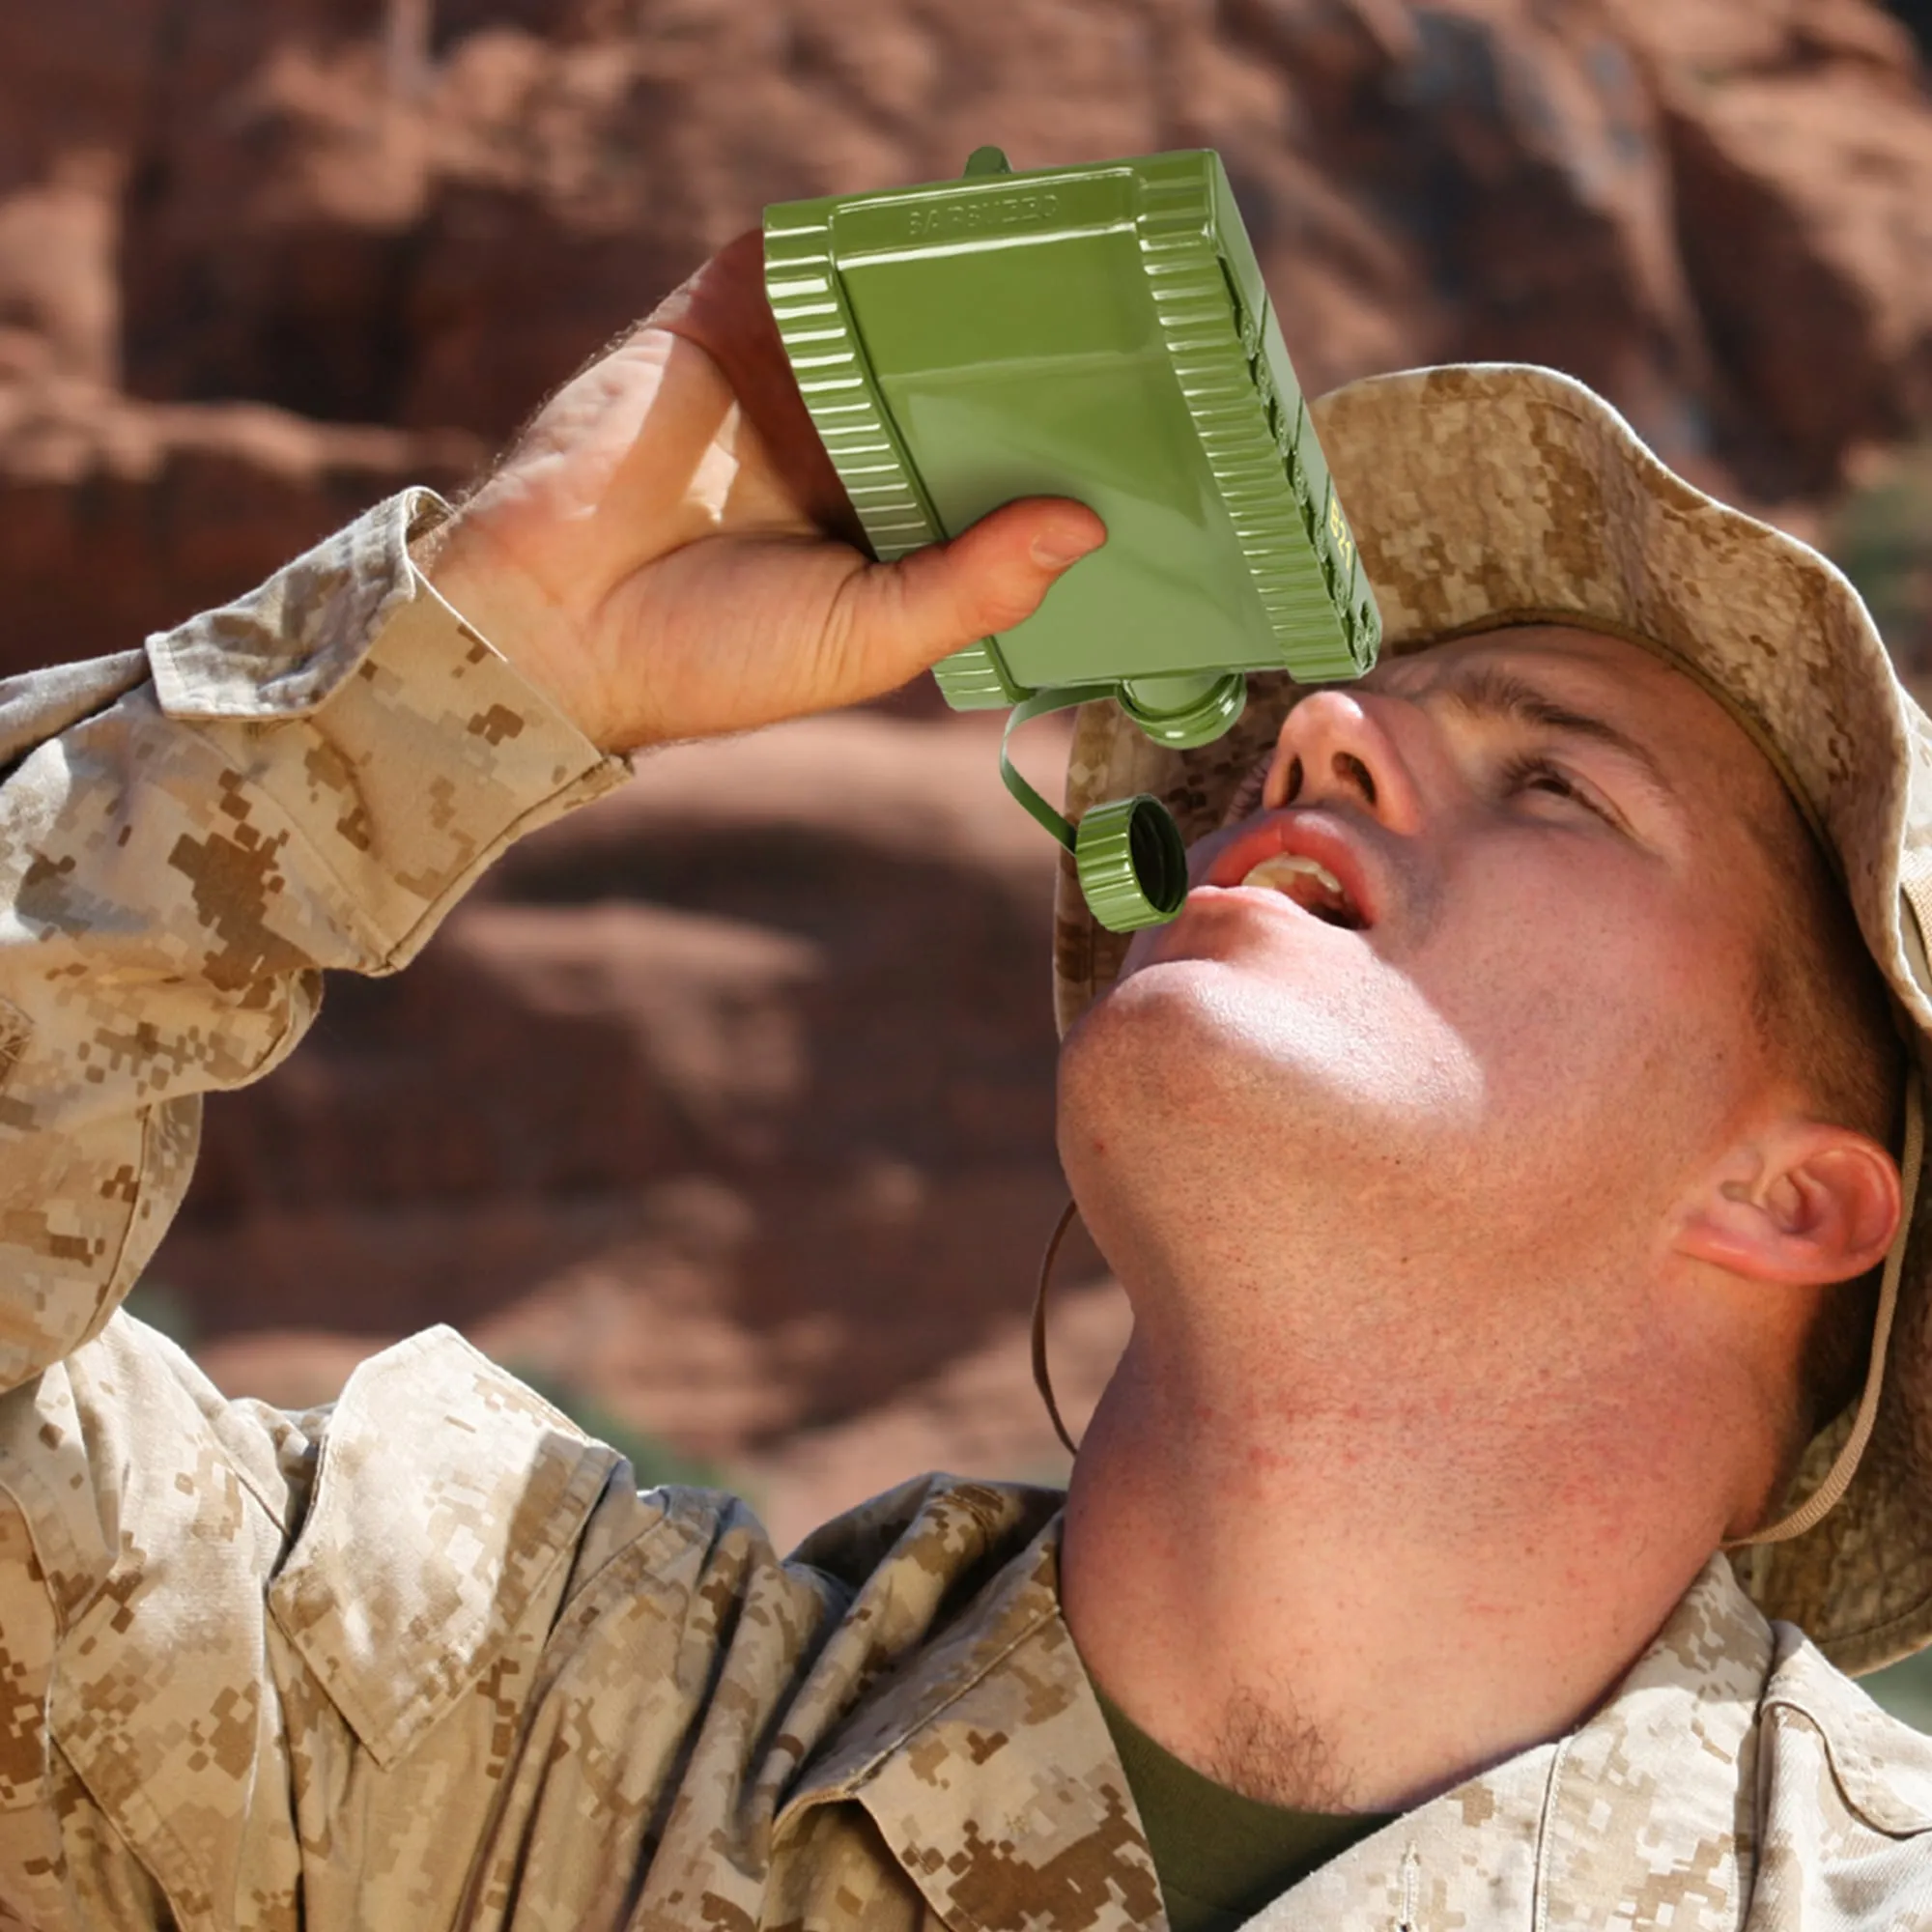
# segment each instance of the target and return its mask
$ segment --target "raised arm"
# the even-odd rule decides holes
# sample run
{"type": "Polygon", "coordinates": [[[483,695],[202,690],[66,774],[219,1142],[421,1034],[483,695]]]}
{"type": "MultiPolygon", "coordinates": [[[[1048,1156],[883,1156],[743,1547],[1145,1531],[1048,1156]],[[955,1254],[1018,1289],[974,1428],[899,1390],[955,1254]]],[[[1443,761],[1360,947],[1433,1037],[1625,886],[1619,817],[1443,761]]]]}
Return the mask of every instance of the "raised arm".
{"type": "MultiPolygon", "coordinates": [[[[459,516],[423,492],[380,506],[245,598],[117,657],[0,685],[0,1921],[40,1927],[448,1924],[483,1872],[537,1874],[526,1848],[490,1839],[515,1741],[538,1705],[580,1730],[617,1691],[656,1693],[647,1657],[565,1694],[553,1627],[567,1601],[574,1644],[597,1628],[599,1576],[629,1636],[618,1551],[654,1592],[654,1642],[675,1644],[693,1608],[722,1602],[710,1529],[667,1532],[564,1419],[447,1335],[404,1345],[359,1372],[333,1416],[296,1417],[223,1399],[170,1344],[113,1313],[164,1232],[192,1168],[202,1093],[256,1079],[293,1048],[316,1012],[326,969],[384,973],[405,965],[471,879],[513,838],[617,782],[631,751],[832,707],[890,689],[965,641],[1017,620],[1100,528],[1071,504],[1009,505],[949,548],[881,567],[830,532],[841,506],[781,365],[750,243],[713,263],[648,326],[563,388],[459,516]]],[[[564,1833],[536,1924],[615,1923],[651,1806],[626,1776],[589,1839],[564,1833]]],[[[690,1712],[657,1698],[667,1766],[690,1712]]],[[[810,1628],[813,1585],[778,1582],[801,1619],[810,1628]]]]}
{"type": "Polygon", "coordinates": [[[21,679],[0,693],[0,1388],[16,1386],[96,1331],[152,1252],[182,1194],[194,1152],[197,1094],[255,1079],[291,1049],[315,1012],[322,968],[383,973],[406,964],[451,901],[509,839],[610,786],[624,769],[612,753],[747,728],[872,696],[1033,608],[1058,571],[1102,536],[1096,518],[1077,505],[1033,501],[999,511],[956,543],[881,567],[840,539],[844,503],[789,380],[762,295],[757,236],[716,257],[649,322],[561,389],[454,521],[429,493],[409,493],[360,520],[239,603],[149,639],[146,652],[21,679]]]}
{"type": "Polygon", "coordinates": [[[617,782],[627,766],[601,752],[447,608],[409,561],[408,541],[432,529],[441,509],[426,493],[408,493],[374,510],[240,602],[151,639],[145,652],[16,680],[0,692],[0,751],[11,766],[0,788],[0,1387],[15,1388],[97,1332],[150,1257],[185,1190],[196,1147],[200,1094],[255,1079],[293,1048],[317,1011],[323,968],[384,973],[405,964],[463,889],[513,838],[617,782]]]}

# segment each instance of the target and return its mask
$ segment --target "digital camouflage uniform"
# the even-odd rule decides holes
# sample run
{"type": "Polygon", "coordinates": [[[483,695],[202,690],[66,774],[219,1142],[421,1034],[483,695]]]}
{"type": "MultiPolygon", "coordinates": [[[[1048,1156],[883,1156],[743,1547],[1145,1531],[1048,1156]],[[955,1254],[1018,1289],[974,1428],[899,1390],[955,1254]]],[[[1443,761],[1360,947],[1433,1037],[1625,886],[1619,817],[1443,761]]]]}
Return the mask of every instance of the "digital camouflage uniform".
{"type": "MultiPolygon", "coordinates": [[[[513,838],[618,782],[624,764],[602,756],[427,590],[405,547],[436,506],[419,493],[381,506],[247,599],[115,658],[0,686],[4,1241],[0,1479],[0,1920],[59,1932],[114,1926],[523,1929],[836,1927],[1075,1932],[1163,1924],[1157,1884],[1114,1749],[1057,1605],[1058,1493],[933,1476],[863,1506],[781,1560],[741,1504],[707,1492],[636,1492],[626,1464],[446,1330],[431,1330],[365,1363],[333,1407],[294,1415],[222,1398],[173,1345],[115,1309],[179,1204],[195,1150],[199,1092],[252,1080],[290,1052],[317,1009],[320,968],[384,973],[407,963],[467,883],[513,838]]],[[[1769,1626],[1717,1555],[1614,1696],[1577,1729],[1466,1782],[1353,1847],[1264,1910],[1256,1925],[1446,1932],[1612,1925],[1829,1932],[1932,1924],[1932,1747],[1884,1716],[1789,1626],[1769,1626]]]]}

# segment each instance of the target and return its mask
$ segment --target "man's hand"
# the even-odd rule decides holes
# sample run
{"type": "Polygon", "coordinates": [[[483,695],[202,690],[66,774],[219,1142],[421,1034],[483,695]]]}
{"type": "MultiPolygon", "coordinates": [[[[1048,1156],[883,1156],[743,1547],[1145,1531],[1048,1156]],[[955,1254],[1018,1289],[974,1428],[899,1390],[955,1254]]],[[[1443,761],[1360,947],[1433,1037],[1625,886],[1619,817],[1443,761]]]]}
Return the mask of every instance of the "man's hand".
{"type": "Polygon", "coordinates": [[[1062,569],[1105,539],[1094,512],[1059,498],[1007,504],[955,540],[882,565],[865,555],[848,503],[799,398],[763,293],[761,236],[753,232],[720,252],[641,326],[555,394],[461,512],[429,570],[440,592],[530,679],[552,695],[599,747],[612,751],[737,731],[862,700],[897,687],[950,652],[1029,615],[1062,569]]]}

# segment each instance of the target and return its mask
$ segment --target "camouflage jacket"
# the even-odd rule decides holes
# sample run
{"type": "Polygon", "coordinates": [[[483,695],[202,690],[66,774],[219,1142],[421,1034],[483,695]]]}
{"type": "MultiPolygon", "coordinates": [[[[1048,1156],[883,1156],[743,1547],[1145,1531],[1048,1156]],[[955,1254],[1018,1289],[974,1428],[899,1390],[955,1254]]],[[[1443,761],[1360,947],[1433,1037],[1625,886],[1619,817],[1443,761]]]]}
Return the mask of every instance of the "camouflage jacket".
{"type": "MultiPolygon", "coordinates": [[[[928,1477],[838,1520],[782,1561],[740,1504],[706,1492],[636,1492],[627,1465],[446,1331],[430,1331],[364,1364],[333,1408],[294,1415],[221,1397],[177,1349],[115,1309],[177,1206],[196,1147],[198,1093],[252,1080],[288,1053],[316,1010],[320,968],[393,971],[506,841],[622,777],[438,601],[407,560],[411,520],[436,511],[415,495],[381,507],[243,601],[118,657],[0,686],[4,907],[0,935],[0,1922],[42,1928],[304,1926],[323,1932],[802,1927],[1099,1932],[1163,1924],[1158,1889],[1125,1782],[1057,1604],[1057,1494],[928,1477]]],[[[1577,1730],[1471,1779],[1355,1846],[1259,1915],[1265,1928],[1739,1927],[1814,1932],[1932,1924],[1932,1747],[1882,1715],[1790,1629],[1767,1627],[1717,1557],[1614,1697],[1577,1730]]]]}

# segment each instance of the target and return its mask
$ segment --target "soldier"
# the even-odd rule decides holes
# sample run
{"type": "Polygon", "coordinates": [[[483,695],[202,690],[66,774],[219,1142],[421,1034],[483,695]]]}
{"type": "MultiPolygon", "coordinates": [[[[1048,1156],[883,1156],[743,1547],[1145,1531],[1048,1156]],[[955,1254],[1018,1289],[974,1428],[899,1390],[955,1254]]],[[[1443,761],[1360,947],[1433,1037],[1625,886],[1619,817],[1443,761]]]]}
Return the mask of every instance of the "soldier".
{"type": "Polygon", "coordinates": [[[1932,1297],[1913,1227],[1928,993],[1929,736],[1851,589],[1821,558],[1672,477],[1588,391],[1544,370],[1468,366],[1358,383],[1323,404],[1319,424],[1391,632],[1386,663],[1360,687],[1302,695],[1262,678],[1240,727],[1205,751],[1161,753],[1101,706],[1078,721],[1068,802],[1155,789],[1182,815],[1195,889],[1180,919],[1116,945],[1063,879],[1057,932],[1061,1152],[1078,1205],[1134,1304],[1135,1335],[1061,1495],[927,1476],[833,1521],[782,1561],[740,1504],[707,1492],[636,1490],[627,1465],[444,1330],[365,1363],[332,1409],[293,1416],[220,1396],[172,1345],[116,1311],[182,1198],[203,1094],[268,1072],[315,1015],[322,969],[394,972],[509,840],[619,782],[631,753],[863,699],[1023,614],[1103,531],[1076,504],[1011,504],[951,546],[875,567],[836,535],[843,509],[771,340],[750,242],[560,392],[459,515],[418,491],[378,507],[249,596],[117,658],[33,675],[3,689],[5,1321],[0,1333],[0,1901],[29,1927],[470,1928],[1182,1928],[1883,1927],[1932,1922],[1932,1750],[1843,1677],[1932,1640],[1932,1297]]]}

